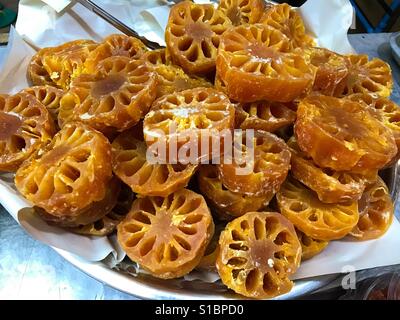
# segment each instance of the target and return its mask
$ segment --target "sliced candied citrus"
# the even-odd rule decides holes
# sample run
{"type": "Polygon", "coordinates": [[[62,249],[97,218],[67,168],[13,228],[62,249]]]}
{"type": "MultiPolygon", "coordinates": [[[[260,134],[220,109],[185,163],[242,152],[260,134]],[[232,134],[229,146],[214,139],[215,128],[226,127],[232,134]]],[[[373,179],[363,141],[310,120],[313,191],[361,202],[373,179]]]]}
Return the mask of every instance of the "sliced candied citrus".
{"type": "Polygon", "coordinates": [[[38,86],[30,87],[21,91],[27,93],[36,97],[38,101],[42,103],[46,107],[53,117],[54,120],[57,120],[60,106],[60,101],[64,94],[64,91],[55,87],[47,85],[38,86]]]}
{"type": "Polygon", "coordinates": [[[135,200],[131,210],[127,216],[118,226],[118,241],[130,259],[137,263],[156,277],[165,279],[178,278],[190,272],[198,265],[213,234],[214,228],[212,217],[203,197],[189,190],[183,189],[167,197],[145,197],[135,200]]]}
{"type": "Polygon", "coordinates": [[[293,47],[302,47],[313,46],[315,42],[311,36],[307,35],[303,20],[300,14],[289,5],[285,3],[272,6],[269,8],[261,19],[261,23],[272,27],[280,31],[288,37],[291,41],[293,47]]]}
{"type": "Polygon", "coordinates": [[[201,192],[215,210],[217,217],[221,220],[231,220],[248,212],[257,211],[266,207],[274,195],[272,192],[268,195],[254,196],[248,196],[243,194],[230,192],[223,184],[219,176],[217,167],[212,165],[206,165],[200,167],[198,174],[198,185],[201,192]]]}
{"type": "Polygon", "coordinates": [[[390,196],[389,190],[381,178],[378,178],[377,182],[367,187],[362,197],[358,202],[360,217],[358,223],[351,232],[350,235],[357,240],[361,241],[375,239],[384,235],[389,228],[393,220],[394,212],[394,206],[390,196]]]}
{"type": "Polygon", "coordinates": [[[181,3],[174,5],[171,9],[165,35],[167,47],[173,61],[187,72],[191,74],[197,74],[202,75],[212,73],[215,69],[215,61],[220,40],[220,36],[232,25],[229,19],[222,11],[218,10],[211,4],[196,4],[189,1],[184,1],[181,3]]]}
{"type": "Polygon", "coordinates": [[[47,110],[34,96],[22,92],[12,96],[0,95],[0,171],[15,171],[34,151],[50,142],[56,131],[54,122],[50,114],[47,110]]]}
{"type": "Polygon", "coordinates": [[[43,61],[43,56],[48,50],[49,52],[49,48],[45,48],[40,50],[32,57],[30,62],[28,66],[27,74],[30,81],[32,85],[36,86],[47,85],[56,86],[45,67],[44,68],[43,61]]]}
{"type": "Polygon", "coordinates": [[[249,23],[251,24],[258,23],[262,16],[265,8],[265,4],[264,0],[221,0],[219,3],[218,9],[224,13],[230,20],[234,26],[249,23]]]}
{"type": "Polygon", "coordinates": [[[317,193],[318,197],[322,202],[329,203],[338,203],[350,201],[356,201],[360,199],[366,186],[368,179],[362,175],[344,171],[335,171],[330,169],[322,168],[315,164],[311,158],[306,153],[302,152],[298,146],[295,138],[293,137],[287,143],[291,150],[291,172],[294,177],[308,187],[317,193]]]}
{"type": "Polygon", "coordinates": [[[97,69],[98,64],[102,61],[109,57],[118,56],[125,57],[136,60],[141,58],[142,55],[147,51],[146,47],[139,39],[121,34],[114,34],[105,38],[102,43],[99,44],[90,54],[87,58],[84,65],[85,69],[85,73],[95,73],[97,69]]]}
{"type": "Polygon", "coordinates": [[[235,126],[236,128],[245,129],[256,129],[270,132],[274,132],[289,125],[293,124],[296,118],[296,113],[291,105],[279,103],[263,101],[261,102],[257,102],[244,104],[240,104],[236,107],[235,126]]]}
{"type": "Polygon", "coordinates": [[[287,176],[290,166],[290,153],[289,149],[283,140],[272,134],[264,131],[256,130],[253,135],[249,135],[251,131],[244,132],[239,139],[234,138],[233,150],[233,156],[231,160],[226,155],[218,167],[219,173],[223,184],[232,192],[244,194],[252,196],[270,195],[275,194],[287,176]]]}
{"type": "Polygon", "coordinates": [[[265,212],[251,212],[230,222],[221,234],[219,242],[220,250],[217,259],[217,269],[223,283],[229,288],[242,295],[252,298],[271,298],[289,292],[293,285],[289,278],[291,274],[295,273],[300,264],[301,254],[301,247],[292,223],[279,213],[265,212]]]}
{"type": "Polygon", "coordinates": [[[137,140],[132,132],[128,130],[119,135],[112,144],[113,152],[113,168],[116,175],[124,182],[131,187],[134,192],[142,195],[155,196],[168,196],[176,191],[186,187],[189,181],[196,169],[196,165],[164,164],[157,164],[149,162],[146,158],[147,147],[145,142],[137,140]]]}
{"type": "Polygon", "coordinates": [[[303,49],[310,64],[311,64],[317,68],[317,71],[313,87],[313,91],[319,92],[324,95],[333,96],[336,92],[340,91],[343,85],[343,81],[347,76],[349,72],[348,67],[348,61],[347,57],[323,48],[311,47],[303,49]]]}
{"type": "Polygon", "coordinates": [[[314,239],[308,236],[299,230],[295,229],[302,248],[302,257],[301,259],[302,261],[310,259],[315,256],[322,252],[327,246],[330,242],[326,241],[314,239]]]}
{"type": "Polygon", "coordinates": [[[66,215],[72,215],[105,197],[108,183],[112,175],[111,160],[111,146],[107,139],[99,132],[84,124],[78,123],[70,123],[65,125],[63,129],[55,135],[51,143],[40,149],[18,169],[15,178],[16,187],[24,197],[35,205],[42,208],[51,215],[62,217],[66,215]]]}
{"type": "Polygon", "coordinates": [[[389,64],[378,58],[369,59],[367,55],[349,55],[348,58],[348,66],[349,72],[347,76],[338,87],[334,94],[336,96],[343,96],[358,93],[363,93],[376,94],[382,97],[388,97],[391,95],[393,84],[392,72],[389,64]]]}
{"type": "Polygon", "coordinates": [[[211,272],[215,272],[217,271],[216,266],[216,262],[219,251],[219,240],[221,232],[225,229],[225,224],[215,224],[215,231],[213,236],[205,251],[204,255],[196,268],[196,269],[203,270],[211,272]]]}
{"type": "Polygon", "coordinates": [[[313,191],[307,188],[299,182],[289,177],[282,186],[280,190],[277,194],[277,200],[281,213],[287,217],[298,229],[307,235],[315,239],[328,241],[342,238],[348,234],[357,223],[359,218],[357,201],[349,202],[341,204],[328,204],[321,202],[313,191]]]}
{"type": "Polygon", "coordinates": [[[94,50],[98,45],[94,41],[88,40],[77,40],[75,41],[67,42],[57,47],[51,48],[47,51],[46,51],[42,58],[43,65],[53,82],[59,87],[66,89],[69,87],[71,80],[81,74],[84,69],[84,64],[90,52],[94,50]]]}
{"type": "Polygon", "coordinates": [[[147,112],[155,98],[157,81],[155,73],[141,60],[131,60],[126,57],[112,57],[100,62],[96,74],[83,74],[73,81],[67,94],[62,98],[59,116],[59,122],[60,126],[69,121],[78,121],[83,122],[101,131],[105,131],[110,128],[114,128],[119,131],[123,131],[135,125],[147,112]]]}
{"type": "Polygon", "coordinates": [[[290,102],[311,90],[315,76],[316,68],[307,62],[302,52],[289,51],[289,39],[279,31],[271,27],[259,24],[238,26],[230,29],[222,35],[217,58],[217,76],[223,80],[229,97],[235,101],[244,102],[252,102],[264,100],[283,102],[290,102]]]}
{"type": "Polygon", "coordinates": [[[350,171],[360,173],[368,171],[378,170],[385,166],[397,153],[397,147],[392,132],[387,128],[369,112],[365,108],[362,104],[346,99],[317,95],[308,97],[301,101],[298,107],[295,129],[298,144],[301,149],[311,156],[315,163],[324,168],[330,168],[337,171],[350,171]]]}

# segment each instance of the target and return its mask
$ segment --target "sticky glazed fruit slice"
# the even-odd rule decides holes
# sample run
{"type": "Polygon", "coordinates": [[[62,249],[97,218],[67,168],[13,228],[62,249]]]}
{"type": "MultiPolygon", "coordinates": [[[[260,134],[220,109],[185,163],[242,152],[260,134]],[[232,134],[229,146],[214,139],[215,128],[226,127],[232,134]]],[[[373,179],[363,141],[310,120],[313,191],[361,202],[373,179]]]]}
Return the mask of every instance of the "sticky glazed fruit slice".
{"type": "Polygon", "coordinates": [[[203,197],[189,190],[183,189],[165,198],[157,197],[145,197],[135,200],[129,214],[118,226],[118,241],[131,260],[138,263],[142,267],[150,272],[153,276],[164,279],[178,278],[192,271],[199,263],[214,232],[214,224],[209,210],[203,197]]]}
{"type": "Polygon", "coordinates": [[[32,57],[27,70],[27,75],[29,80],[32,85],[37,86],[47,85],[56,86],[43,64],[43,56],[50,48],[44,48],[40,50],[32,57]]]}
{"type": "Polygon", "coordinates": [[[298,107],[295,131],[298,144],[301,149],[313,158],[315,163],[324,168],[330,168],[337,171],[350,171],[363,174],[367,171],[378,170],[385,166],[397,153],[397,147],[392,132],[366,110],[362,104],[346,99],[315,95],[308,97],[301,101],[298,107]]]}
{"type": "Polygon", "coordinates": [[[238,104],[236,108],[235,122],[236,122],[235,128],[246,129],[253,129],[274,132],[289,125],[293,124],[296,118],[296,113],[293,106],[287,104],[262,101],[263,102],[258,102],[243,104],[238,104]]]}
{"type": "Polygon", "coordinates": [[[279,30],[289,38],[293,47],[304,47],[313,46],[315,42],[313,38],[306,34],[306,30],[301,15],[289,5],[285,3],[272,6],[268,9],[262,18],[261,23],[272,27],[279,30]]]}
{"type": "Polygon", "coordinates": [[[360,218],[357,224],[353,229],[350,234],[355,240],[362,241],[369,240],[378,238],[384,235],[389,228],[393,220],[394,212],[394,206],[390,196],[389,190],[381,178],[378,178],[377,182],[368,186],[358,203],[359,205],[360,218]]]}
{"type": "Polygon", "coordinates": [[[41,149],[20,167],[15,176],[15,184],[20,193],[27,199],[50,214],[61,217],[65,214],[73,214],[95,202],[102,200],[106,193],[108,183],[112,175],[111,160],[111,146],[107,139],[99,132],[86,125],[78,123],[69,123],[59,132],[55,135],[51,143],[41,149]]]}
{"type": "Polygon", "coordinates": [[[272,192],[268,195],[254,196],[248,196],[243,194],[231,192],[223,185],[218,173],[217,167],[212,165],[204,165],[199,168],[198,177],[198,185],[201,192],[215,210],[217,217],[221,220],[230,220],[243,215],[248,212],[257,211],[266,207],[274,195],[272,192]]]}
{"type": "Polygon", "coordinates": [[[225,156],[218,168],[222,183],[232,192],[244,194],[251,196],[258,196],[275,194],[287,176],[290,166],[290,153],[289,149],[283,140],[272,134],[264,131],[256,130],[253,136],[249,136],[249,132],[245,131],[235,139],[233,146],[233,160],[225,156]]]}
{"type": "Polygon", "coordinates": [[[350,172],[338,171],[340,172],[322,168],[315,164],[311,158],[305,153],[301,151],[297,144],[295,137],[292,137],[287,143],[291,150],[291,172],[294,178],[295,178],[317,193],[319,200],[325,203],[340,203],[350,201],[356,201],[360,199],[366,186],[366,184],[369,179],[361,175],[350,172]]]}
{"type": "Polygon", "coordinates": [[[85,62],[85,73],[92,73],[96,72],[98,64],[102,61],[110,57],[116,56],[129,58],[133,60],[138,60],[147,50],[146,46],[142,43],[139,39],[121,34],[114,34],[105,38],[102,43],[99,44],[97,48],[90,53],[85,62]]]}
{"type": "Polygon", "coordinates": [[[376,58],[369,60],[368,55],[348,55],[348,67],[349,71],[348,76],[344,79],[342,84],[338,88],[334,95],[337,96],[344,96],[356,93],[363,93],[376,94],[382,97],[388,97],[391,95],[393,84],[392,72],[389,64],[380,59],[376,58]]]}
{"type": "Polygon", "coordinates": [[[106,131],[110,128],[114,128],[118,131],[123,131],[135,125],[147,112],[155,98],[157,81],[155,73],[141,60],[131,60],[125,57],[111,57],[101,62],[98,66],[98,71],[94,74],[84,74],[74,80],[71,85],[71,88],[61,101],[61,106],[59,116],[59,122],[60,126],[69,121],[73,120],[83,122],[100,131],[106,131]]]}
{"type": "Polygon", "coordinates": [[[314,239],[308,236],[299,230],[295,229],[302,248],[302,256],[301,260],[303,261],[308,260],[322,252],[328,245],[330,241],[326,241],[314,239]]]}
{"type": "Polygon", "coordinates": [[[181,189],[186,187],[190,179],[195,172],[197,165],[163,164],[151,163],[146,159],[147,146],[145,142],[137,140],[131,130],[128,130],[118,136],[112,144],[113,152],[113,168],[116,175],[124,182],[131,187],[134,192],[142,195],[153,196],[160,196],[165,197],[181,189]]]}
{"type": "Polygon", "coordinates": [[[191,74],[205,75],[211,73],[215,70],[215,61],[220,40],[220,37],[231,25],[229,18],[219,10],[218,10],[211,4],[196,4],[189,1],[184,1],[181,3],[174,5],[171,9],[165,35],[167,47],[173,61],[187,72],[191,74]]]}
{"type": "Polygon", "coordinates": [[[51,141],[56,131],[54,122],[46,108],[34,97],[25,93],[20,93],[10,96],[0,95],[0,171],[8,171],[13,172],[35,151],[51,141]]]}
{"type": "Polygon", "coordinates": [[[230,222],[221,234],[219,242],[220,250],[217,259],[217,268],[222,281],[227,287],[244,296],[257,299],[270,298],[289,292],[293,285],[289,278],[291,274],[295,273],[300,264],[301,254],[301,247],[292,223],[278,213],[266,212],[251,212],[230,222]]]}
{"type": "Polygon", "coordinates": [[[228,96],[235,101],[244,102],[252,102],[264,100],[282,102],[290,102],[310,91],[312,87],[316,71],[315,67],[307,63],[303,53],[289,50],[289,39],[279,31],[266,25],[257,24],[255,25],[244,25],[232,28],[222,35],[217,58],[217,76],[221,78],[226,86],[228,96]]]}
{"type": "Polygon", "coordinates": [[[313,91],[315,91],[325,95],[332,96],[337,92],[342,90],[343,86],[344,80],[348,75],[349,72],[348,67],[348,58],[339,54],[323,48],[310,47],[308,48],[304,48],[304,52],[310,64],[316,67],[317,71],[313,87],[313,91]]]}
{"type": "Polygon", "coordinates": [[[357,201],[340,204],[327,204],[320,201],[315,193],[307,188],[299,182],[289,177],[282,186],[280,190],[277,194],[277,200],[281,213],[285,216],[301,231],[307,235],[315,239],[328,241],[342,238],[348,234],[358,222],[359,215],[357,201]]]}
{"type": "Polygon", "coordinates": [[[264,12],[265,6],[265,2],[262,0],[221,0],[219,3],[218,9],[224,13],[230,20],[234,26],[236,26],[249,23],[250,24],[258,23],[262,16],[264,12]]]}

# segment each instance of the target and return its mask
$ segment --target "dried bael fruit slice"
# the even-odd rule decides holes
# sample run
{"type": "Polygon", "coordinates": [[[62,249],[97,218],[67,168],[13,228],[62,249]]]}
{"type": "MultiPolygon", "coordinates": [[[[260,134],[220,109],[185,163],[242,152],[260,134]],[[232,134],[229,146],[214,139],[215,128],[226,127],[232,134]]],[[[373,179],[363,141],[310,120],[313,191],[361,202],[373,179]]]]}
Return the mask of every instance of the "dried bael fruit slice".
{"type": "Polygon", "coordinates": [[[219,176],[217,167],[212,165],[206,165],[199,168],[198,177],[198,185],[201,192],[215,210],[217,217],[221,220],[230,220],[243,215],[248,212],[257,211],[266,207],[274,195],[273,191],[269,195],[253,196],[248,196],[243,194],[230,192],[223,184],[219,176]]]}
{"type": "Polygon", "coordinates": [[[0,171],[16,171],[21,164],[36,150],[50,142],[56,131],[54,122],[50,114],[47,110],[35,97],[25,93],[20,93],[10,96],[0,95],[0,171]]]}
{"type": "Polygon", "coordinates": [[[285,3],[270,7],[261,19],[261,23],[272,27],[279,30],[288,37],[291,41],[293,47],[305,47],[314,45],[314,41],[312,37],[306,34],[304,23],[300,14],[290,6],[285,3]]]}
{"type": "Polygon", "coordinates": [[[222,35],[217,58],[217,76],[224,82],[229,97],[235,101],[244,102],[252,102],[264,100],[283,102],[290,102],[310,91],[312,87],[316,71],[315,67],[307,63],[303,53],[299,51],[295,52],[289,50],[289,39],[279,31],[271,27],[259,24],[254,25],[245,25],[232,28],[222,35]]]}
{"type": "Polygon", "coordinates": [[[302,248],[302,256],[301,260],[304,261],[310,259],[315,256],[322,252],[327,246],[330,242],[326,241],[314,239],[308,236],[299,230],[295,229],[302,248]]]}
{"type": "Polygon", "coordinates": [[[274,132],[289,125],[293,124],[296,118],[296,113],[293,106],[287,104],[263,101],[264,102],[257,102],[245,104],[240,104],[236,107],[235,126],[236,128],[245,129],[253,129],[274,132]]]}
{"type": "Polygon", "coordinates": [[[146,157],[147,147],[145,142],[137,140],[133,132],[129,130],[119,135],[112,144],[113,156],[113,167],[114,173],[136,193],[149,196],[161,196],[165,197],[180,189],[185,188],[196,169],[196,165],[164,164],[158,164],[149,162],[146,157]]]}
{"type": "Polygon", "coordinates": [[[46,107],[53,117],[54,120],[57,120],[60,106],[60,101],[64,94],[64,91],[55,87],[47,85],[41,86],[36,86],[25,89],[20,92],[27,93],[34,96],[46,107]]]}
{"type": "Polygon", "coordinates": [[[305,153],[301,151],[297,144],[295,137],[292,137],[287,143],[291,150],[291,172],[294,178],[295,178],[317,193],[318,197],[322,202],[329,203],[339,203],[351,201],[356,201],[360,199],[364,190],[368,179],[359,174],[351,173],[353,172],[336,171],[322,168],[315,164],[311,158],[305,153]]]}
{"type": "Polygon", "coordinates": [[[204,270],[210,272],[217,272],[216,265],[217,255],[218,257],[219,251],[219,240],[221,232],[225,229],[225,224],[216,224],[215,227],[215,231],[213,236],[205,251],[204,255],[196,269],[200,270],[204,270]]]}
{"type": "Polygon", "coordinates": [[[242,134],[233,145],[233,159],[229,159],[227,155],[218,167],[219,172],[222,183],[232,192],[244,194],[251,196],[269,196],[276,193],[288,174],[290,166],[290,151],[283,140],[272,134],[264,131],[257,130],[253,132],[247,131],[242,134]],[[255,136],[248,136],[251,132],[255,136]]]}
{"type": "Polygon", "coordinates": [[[264,0],[221,0],[219,3],[218,9],[224,13],[231,21],[234,26],[250,23],[251,24],[258,23],[262,16],[265,8],[265,4],[264,0]]]}
{"type": "Polygon", "coordinates": [[[342,238],[348,234],[357,223],[359,218],[357,201],[350,202],[342,204],[327,204],[320,201],[315,193],[307,188],[299,182],[290,177],[282,186],[280,190],[277,194],[277,200],[281,213],[287,217],[298,229],[307,235],[315,239],[328,241],[342,238]]]}
{"type": "Polygon", "coordinates": [[[111,160],[111,146],[107,139],[99,132],[86,125],[79,123],[69,123],[59,132],[55,135],[51,143],[42,148],[20,167],[15,176],[15,184],[21,194],[35,205],[42,208],[48,213],[57,216],[70,215],[87,207],[94,202],[104,199],[109,181],[112,175],[111,160]]]}
{"type": "Polygon", "coordinates": [[[301,254],[301,247],[292,223],[279,213],[263,212],[251,212],[230,222],[221,234],[219,242],[220,250],[217,260],[217,268],[222,281],[227,287],[242,295],[252,298],[271,298],[289,292],[293,285],[289,278],[291,274],[295,273],[300,264],[301,254]]]}
{"type": "Polygon", "coordinates": [[[393,83],[392,72],[389,64],[380,59],[376,58],[369,60],[368,55],[350,55],[348,58],[349,63],[348,67],[349,71],[348,75],[343,81],[334,94],[336,96],[343,96],[358,93],[363,93],[376,94],[382,97],[389,97],[392,91],[393,83]]]}
{"type": "Polygon", "coordinates": [[[171,9],[169,19],[166,29],[165,36],[167,47],[173,61],[187,72],[191,74],[205,75],[211,73],[215,70],[215,61],[220,40],[220,36],[231,26],[230,20],[221,11],[216,9],[212,4],[196,4],[189,1],[185,1],[175,5],[171,9]]]}
{"type": "Polygon", "coordinates": [[[27,75],[32,85],[36,86],[47,85],[56,86],[56,85],[51,78],[49,73],[47,71],[43,65],[43,56],[48,50],[49,52],[49,48],[45,48],[40,50],[32,57],[27,70],[27,75]]]}
{"type": "Polygon", "coordinates": [[[295,129],[298,144],[301,149],[311,156],[315,163],[324,168],[330,168],[337,171],[350,171],[363,174],[368,171],[376,171],[385,166],[397,153],[397,147],[392,132],[366,110],[362,104],[346,99],[315,95],[308,97],[301,101],[298,107],[295,129]]]}
{"type": "Polygon", "coordinates": [[[118,56],[125,57],[135,60],[140,59],[143,54],[147,51],[146,47],[139,39],[121,34],[115,34],[107,37],[99,44],[97,48],[90,53],[85,62],[85,73],[95,73],[97,69],[99,63],[107,58],[114,56],[118,56]]]}
{"type": "Polygon", "coordinates": [[[74,80],[68,93],[62,98],[59,116],[59,124],[61,126],[68,121],[79,121],[87,124],[100,131],[107,131],[107,129],[114,128],[119,131],[125,130],[135,125],[147,112],[155,98],[157,81],[155,73],[142,60],[131,60],[126,57],[112,57],[102,61],[98,66],[98,71],[94,74],[83,74],[74,80]]]}
{"type": "Polygon", "coordinates": [[[165,279],[178,278],[190,272],[198,265],[213,234],[214,228],[212,217],[203,197],[189,190],[183,189],[165,198],[157,197],[146,197],[135,200],[131,210],[128,215],[118,226],[118,241],[130,259],[136,262],[156,277],[165,279]]]}
{"type": "Polygon", "coordinates": [[[368,186],[359,202],[358,201],[360,216],[359,221],[350,234],[354,239],[361,241],[369,240],[378,238],[385,234],[389,228],[393,220],[394,212],[394,206],[387,187],[381,178],[378,178],[377,182],[368,186]]]}

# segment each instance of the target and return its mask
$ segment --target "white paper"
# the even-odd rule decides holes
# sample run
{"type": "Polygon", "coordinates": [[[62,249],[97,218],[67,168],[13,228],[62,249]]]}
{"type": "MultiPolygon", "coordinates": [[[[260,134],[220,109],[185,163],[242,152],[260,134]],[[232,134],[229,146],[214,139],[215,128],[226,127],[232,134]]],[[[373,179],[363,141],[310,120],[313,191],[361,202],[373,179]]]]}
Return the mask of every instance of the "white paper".
{"type": "MultiPolygon", "coordinates": [[[[13,93],[27,86],[26,73],[27,65],[34,51],[27,43],[37,48],[61,44],[66,41],[87,38],[99,41],[104,37],[117,31],[97,16],[78,4],[68,5],[68,1],[46,0],[46,4],[39,0],[21,0],[19,14],[16,29],[25,41],[13,30],[8,50],[9,56],[0,72],[0,92],[13,93]]],[[[350,242],[345,240],[333,241],[323,253],[302,264],[295,277],[297,279],[346,271],[350,267],[355,270],[400,263],[400,224],[396,219],[384,237],[378,240],[363,242],[350,242]]],[[[35,238],[45,243],[79,255],[90,261],[100,260],[112,252],[119,262],[124,255],[114,238],[93,238],[72,234],[54,227],[50,227],[39,219],[32,217],[28,211],[18,216],[18,210],[30,205],[16,191],[10,175],[0,175],[0,202],[25,229],[35,238]]],[[[347,28],[351,24],[352,14],[351,6],[347,0],[310,0],[299,9],[306,22],[308,29],[318,37],[319,44],[329,49],[344,53],[353,52],[346,36],[347,28]]],[[[162,44],[168,13],[168,8],[164,1],[150,0],[100,0],[95,2],[143,35],[162,44]]],[[[210,273],[204,281],[214,281],[215,277],[210,273]]],[[[201,273],[196,273],[188,277],[201,278],[201,273]]]]}

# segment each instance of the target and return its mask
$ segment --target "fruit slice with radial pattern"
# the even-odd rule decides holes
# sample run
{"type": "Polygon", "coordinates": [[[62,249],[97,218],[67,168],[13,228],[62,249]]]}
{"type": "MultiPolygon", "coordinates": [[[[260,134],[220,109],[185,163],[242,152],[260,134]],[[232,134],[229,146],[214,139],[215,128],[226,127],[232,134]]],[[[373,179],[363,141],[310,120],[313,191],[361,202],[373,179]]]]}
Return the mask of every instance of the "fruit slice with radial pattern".
{"type": "Polygon", "coordinates": [[[359,215],[357,201],[340,204],[328,204],[321,202],[313,191],[308,189],[299,182],[289,177],[282,186],[280,190],[277,194],[277,200],[281,213],[285,216],[301,231],[310,237],[315,239],[328,241],[342,238],[348,234],[358,222],[359,215]]]}
{"type": "Polygon", "coordinates": [[[307,63],[302,51],[290,51],[290,40],[279,31],[271,27],[259,24],[254,25],[244,25],[232,28],[222,35],[217,58],[217,75],[225,84],[228,96],[232,99],[239,102],[252,102],[264,100],[283,102],[290,102],[308,93],[311,89],[315,78],[316,68],[307,63]]]}
{"type": "Polygon", "coordinates": [[[111,159],[111,146],[107,139],[99,132],[86,125],[79,123],[70,123],[65,125],[63,129],[55,135],[51,143],[40,149],[18,169],[15,178],[16,187],[23,196],[37,206],[42,208],[48,213],[57,216],[72,215],[93,203],[102,200],[105,196],[108,183],[112,176],[111,159]]]}
{"type": "Polygon", "coordinates": [[[204,255],[201,260],[199,264],[196,268],[198,270],[212,272],[217,272],[216,265],[217,256],[218,256],[220,248],[219,247],[219,240],[221,232],[225,229],[225,224],[221,223],[219,223],[215,225],[215,231],[213,236],[205,251],[204,255]]]}
{"type": "Polygon", "coordinates": [[[47,110],[35,97],[25,93],[20,93],[10,96],[0,94],[0,171],[13,172],[33,153],[38,149],[50,142],[56,132],[54,121],[47,110]]]}
{"type": "Polygon", "coordinates": [[[279,213],[263,212],[250,212],[229,223],[221,234],[219,242],[220,250],[217,260],[217,268],[222,281],[227,287],[244,296],[257,299],[270,298],[289,292],[293,286],[289,276],[295,273],[300,264],[301,254],[301,247],[292,223],[279,213]]]}
{"type": "Polygon", "coordinates": [[[315,163],[324,168],[330,168],[337,171],[350,171],[363,174],[383,168],[397,153],[397,147],[392,132],[368,112],[362,104],[350,100],[324,96],[314,95],[306,98],[301,101],[298,107],[295,131],[298,144],[301,150],[311,156],[315,163]]]}
{"type": "Polygon", "coordinates": [[[35,86],[48,85],[52,86],[56,86],[43,64],[43,56],[46,52],[50,50],[50,48],[45,48],[40,50],[32,57],[27,70],[27,76],[31,84],[35,86]]]}
{"type": "Polygon", "coordinates": [[[190,190],[183,189],[167,197],[145,197],[135,200],[131,210],[127,216],[118,226],[118,241],[131,260],[137,263],[156,277],[164,279],[178,278],[192,271],[199,263],[214,232],[214,224],[209,210],[203,197],[190,190]]]}
{"type": "Polygon", "coordinates": [[[250,24],[258,23],[264,12],[266,5],[264,0],[221,0],[219,3],[218,9],[224,13],[230,20],[234,26],[245,24],[249,23],[250,24]]]}
{"type": "Polygon", "coordinates": [[[184,1],[175,5],[171,9],[165,35],[167,48],[174,63],[182,67],[189,74],[205,75],[215,71],[215,61],[220,40],[220,36],[232,25],[229,19],[222,11],[216,9],[212,4],[196,4],[189,1],[184,1]]]}
{"type": "Polygon", "coordinates": [[[195,172],[197,165],[189,165],[152,163],[148,161],[146,157],[147,147],[145,142],[137,140],[132,130],[128,130],[119,135],[112,144],[113,152],[113,169],[116,175],[132,189],[137,194],[151,196],[167,196],[177,191],[186,187],[190,179],[195,172]]]}
{"type": "Polygon", "coordinates": [[[296,229],[296,232],[302,248],[302,261],[308,260],[322,252],[328,245],[329,243],[328,241],[318,240],[312,238],[308,236],[302,232],[296,229]]]}
{"type": "Polygon", "coordinates": [[[378,178],[377,182],[367,187],[362,197],[358,202],[360,215],[359,221],[350,234],[355,240],[362,241],[369,240],[378,238],[384,235],[387,231],[392,223],[394,214],[394,205],[391,199],[389,191],[387,187],[381,178],[378,178]]]}

